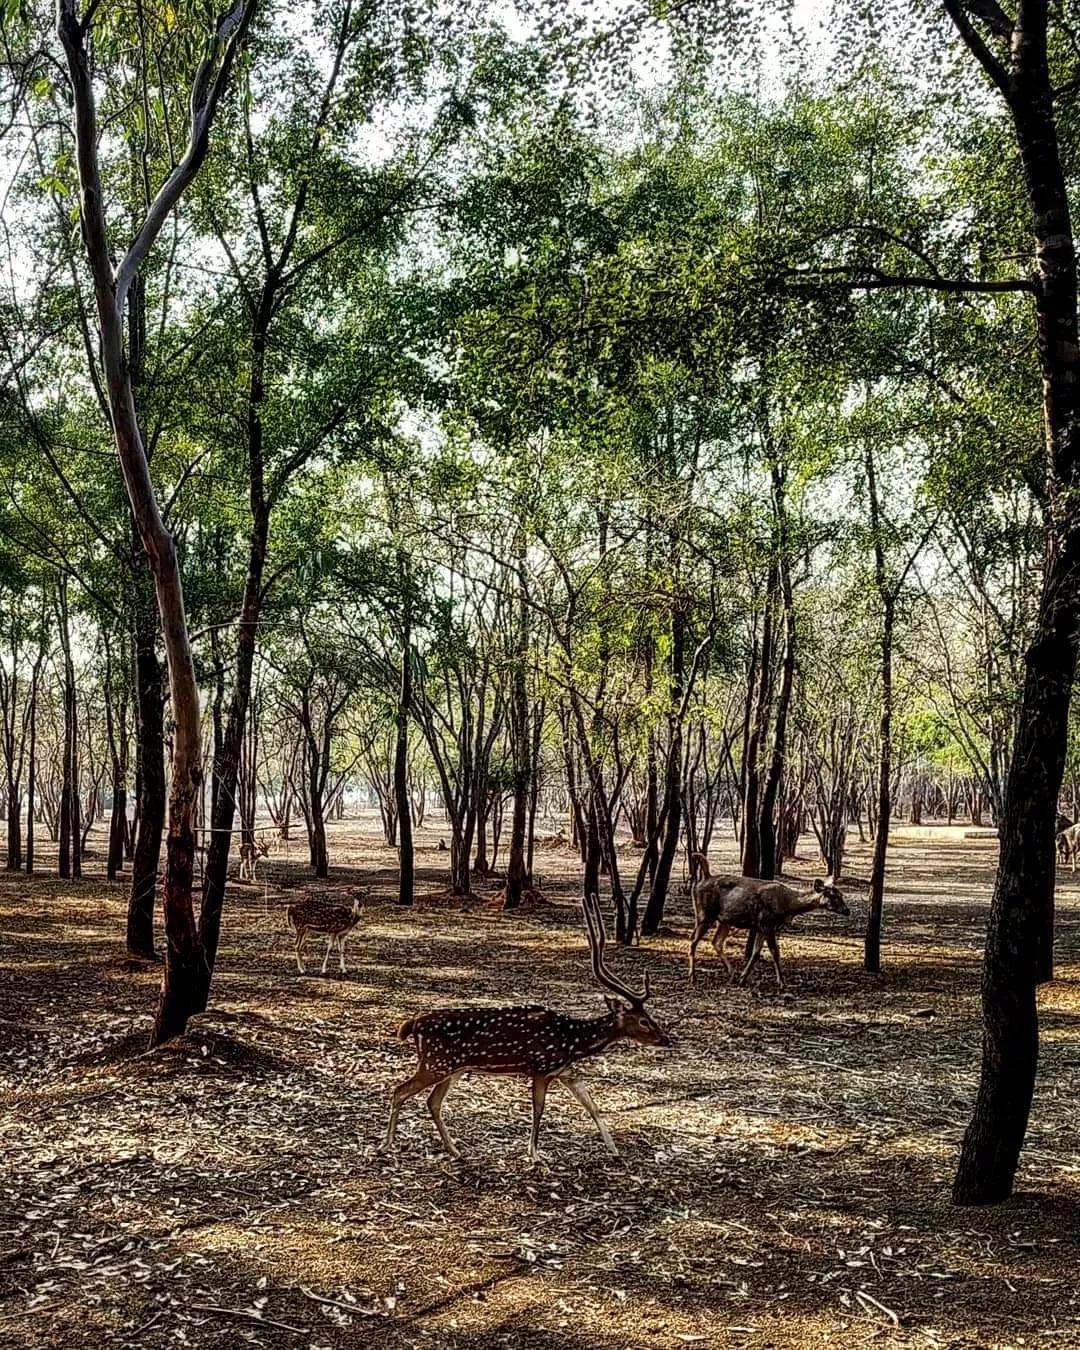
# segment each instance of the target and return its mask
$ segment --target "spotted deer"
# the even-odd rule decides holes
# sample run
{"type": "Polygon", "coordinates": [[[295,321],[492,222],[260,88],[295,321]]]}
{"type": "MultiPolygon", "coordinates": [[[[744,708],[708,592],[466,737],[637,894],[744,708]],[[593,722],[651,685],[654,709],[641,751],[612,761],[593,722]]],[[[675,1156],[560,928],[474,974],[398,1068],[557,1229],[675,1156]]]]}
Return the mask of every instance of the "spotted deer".
{"type": "Polygon", "coordinates": [[[1080,851],[1080,824],[1075,824],[1062,829],[1058,832],[1056,839],[1058,856],[1062,862],[1067,861],[1071,858],[1073,872],[1077,870],[1077,858],[1080,851]]]}
{"type": "Polygon", "coordinates": [[[851,911],[830,877],[824,880],[817,878],[803,892],[781,882],[731,875],[711,876],[707,856],[695,852],[690,859],[700,864],[702,875],[692,888],[695,922],[689,945],[689,979],[695,980],[695,957],[697,946],[710,929],[716,928],[711,941],[731,977],[735,970],[724,951],[732,928],[757,930],[752,955],[735,978],[737,983],[743,983],[759,956],[764,944],[768,945],[775,969],[778,988],[783,989],[778,934],[796,915],[824,907],[839,915],[848,916],[851,911]]]}
{"type": "Polygon", "coordinates": [[[442,1120],[442,1104],[451,1087],[466,1073],[517,1075],[529,1078],[532,1091],[532,1127],[528,1151],[529,1161],[536,1157],[540,1126],[548,1087],[559,1081],[591,1116],[610,1155],[618,1156],[617,1147],[577,1069],[580,1062],[624,1038],[663,1048],[672,1044],[667,1034],[643,1009],[650,992],[647,974],[642,993],[636,993],[609,972],[604,961],[605,937],[598,899],[594,894],[583,901],[593,974],[598,983],[616,997],[606,997],[608,1013],[586,1020],[534,1005],[494,1009],[480,1007],[436,1010],[408,1019],[398,1030],[399,1040],[412,1040],[419,1062],[415,1073],[392,1091],[391,1111],[383,1149],[393,1148],[400,1109],[408,1099],[427,1090],[427,1104],[445,1149],[454,1157],[460,1156],[442,1120]]]}
{"type": "Polygon", "coordinates": [[[314,899],[297,902],[289,906],[287,912],[288,923],[295,932],[295,952],[299,973],[306,974],[302,959],[302,950],[308,935],[327,936],[327,947],[320,973],[325,976],[331,952],[336,944],[339,954],[341,975],[346,973],[344,950],[345,939],[358,924],[363,912],[361,900],[357,896],[351,908],[314,899]]]}
{"type": "Polygon", "coordinates": [[[268,832],[241,843],[239,852],[240,858],[239,880],[255,883],[257,879],[256,873],[259,861],[270,854],[278,852],[285,842],[284,838],[279,829],[268,832]]]}

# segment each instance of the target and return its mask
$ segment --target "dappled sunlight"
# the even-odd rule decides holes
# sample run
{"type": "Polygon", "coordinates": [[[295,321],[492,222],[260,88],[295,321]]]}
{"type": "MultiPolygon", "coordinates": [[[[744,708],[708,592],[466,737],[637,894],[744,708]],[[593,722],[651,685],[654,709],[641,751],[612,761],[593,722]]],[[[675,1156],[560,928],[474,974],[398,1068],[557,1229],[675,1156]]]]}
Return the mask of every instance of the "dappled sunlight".
{"type": "MultiPolygon", "coordinates": [[[[685,979],[686,906],[677,899],[663,936],[610,959],[631,982],[652,974],[654,1012],[674,1037],[670,1052],[618,1045],[585,1072],[623,1158],[609,1159],[592,1122],[562,1088],[551,1089],[538,1165],[528,1165],[529,1093],[523,1079],[465,1078],[446,1099],[446,1122],[465,1157],[446,1159],[421,1097],[403,1109],[396,1153],[380,1154],[390,1087],[412,1073],[413,1051],[393,1036],[400,1019],[430,1006],[540,1002],[585,1016],[601,1012],[575,898],[572,859],[543,859],[552,904],[523,916],[472,910],[397,910],[378,889],[348,947],[345,978],[297,974],[280,907],[245,886],[231,893],[212,1010],[175,1044],[147,1054],[147,1025],[161,973],[118,960],[124,893],[0,878],[0,1063],[5,1101],[7,1304],[50,1306],[49,1325],[70,1344],[158,1318],[139,1343],[164,1348],[180,1327],[196,1345],[411,1345],[425,1339],[554,1347],[705,1344],[905,1343],[970,1347],[1080,1324],[1074,1277],[1080,1221],[1080,1086],[1072,1069],[1080,1039],[1075,900],[1063,895],[1059,979],[1040,996],[1046,1049],[1016,1199],[998,1211],[970,1213],[951,1208],[947,1192],[978,1069],[978,959],[994,845],[978,840],[920,851],[916,840],[904,847],[905,888],[888,898],[884,974],[862,973],[859,920],[798,922],[781,939],[790,995],[777,993],[769,971],[739,989],[706,957],[695,989],[685,979]]],[[[38,1350],[29,1312],[11,1344],[38,1350]]],[[[363,877],[364,841],[352,835],[353,881],[363,877]]]]}

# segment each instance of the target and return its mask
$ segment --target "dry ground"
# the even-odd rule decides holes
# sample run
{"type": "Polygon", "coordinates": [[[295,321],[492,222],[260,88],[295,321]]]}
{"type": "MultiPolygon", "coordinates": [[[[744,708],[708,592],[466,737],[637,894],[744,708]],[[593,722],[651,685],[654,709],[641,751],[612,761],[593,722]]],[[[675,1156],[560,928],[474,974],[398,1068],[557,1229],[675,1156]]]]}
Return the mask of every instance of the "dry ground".
{"type": "MultiPolygon", "coordinates": [[[[269,886],[232,888],[211,1015],[179,1046],[142,1054],[158,976],[121,960],[123,886],[0,878],[0,1345],[14,1347],[435,1347],[645,1350],[701,1346],[959,1346],[1080,1345],[1079,887],[1062,878],[1059,981],[1043,993],[1044,1061],[1018,1198],[994,1212],[954,1210],[947,1191],[973,1088],[978,1046],[977,971],[996,846],[939,828],[899,834],[892,856],[885,975],[870,979],[859,970],[865,895],[852,888],[852,919],[807,915],[783,943],[793,998],[778,997],[767,974],[750,990],[729,988],[706,948],[697,990],[684,981],[686,897],[672,906],[669,935],[611,960],[632,981],[652,972],[655,1010],[676,1037],[671,1052],[620,1046],[595,1063],[590,1081],[624,1156],[609,1160],[587,1118],[564,1093],[549,1098],[542,1166],[525,1165],[528,1111],[523,1083],[470,1079],[450,1097],[446,1119],[468,1158],[445,1161],[422,1104],[405,1108],[397,1156],[377,1155],[389,1087],[410,1073],[411,1051],[392,1038],[398,1020],[416,1010],[444,1003],[538,1001],[583,1014],[596,1010],[568,855],[549,852],[538,863],[553,903],[514,917],[425,899],[409,914],[392,908],[393,860],[369,823],[344,822],[333,833],[331,890],[365,880],[373,893],[344,981],[295,973],[282,913],[306,879],[301,857],[272,861],[269,886]]],[[[421,834],[421,896],[439,889],[437,831],[421,834]]],[[[866,853],[853,848],[850,871],[866,875],[866,853]]]]}

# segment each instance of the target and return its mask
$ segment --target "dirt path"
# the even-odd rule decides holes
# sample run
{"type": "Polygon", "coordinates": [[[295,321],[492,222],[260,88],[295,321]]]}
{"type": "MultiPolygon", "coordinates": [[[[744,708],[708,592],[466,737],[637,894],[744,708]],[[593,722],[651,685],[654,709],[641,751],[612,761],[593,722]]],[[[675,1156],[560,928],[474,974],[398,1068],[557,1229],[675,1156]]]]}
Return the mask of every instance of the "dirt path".
{"type": "MultiPolygon", "coordinates": [[[[15,1347],[445,1347],[646,1348],[702,1346],[959,1346],[1080,1345],[1080,964],[1080,890],[1066,873],[1061,893],[1059,981],[1043,995],[1044,1060],[1018,1199],[993,1213],[952,1209],[947,1191],[978,1065],[978,966],[995,846],[941,829],[896,838],[888,904],[884,977],[871,980],[859,971],[865,896],[851,889],[852,919],[808,915],[782,943],[793,999],[779,998],[768,975],[748,991],[729,988],[707,948],[697,991],[684,982],[686,898],[672,906],[669,935],[611,960],[632,981],[651,971],[655,1011],[677,1038],[670,1053],[623,1047],[597,1061],[589,1078],[624,1156],[609,1160],[587,1118],[565,1093],[552,1093],[544,1130],[545,1164],[527,1167],[528,1096],[521,1082],[466,1081],[451,1095],[445,1116],[467,1160],[447,1163],[422,1104],[405,1108],[397,1156],[377,1155],[390,1085],[409,1074],[411,1053],[392,1037],[398,1019],[434,1004],[535,1001],[586,1014],[596,1009],[568,854],[547,852],[538,863],[553,904],[516,916],[422,900],[409,915],[391,907],[394,859],[367,823],[343,822],[331,836],[335,895],[363,880],[373,893],[343,981],[296,974],[283,908],[306,881],[301,858],[271,858],[267,886],[232,888],[212,1014],[179,1046],[143,1056],[158,974],[126,967],[120,956],[124,887],[0,877],[0,1345],[15,1347]]],[[[420,894],[436,892],[444,859],[434,830],[423,831],[420,894]]],[[[856,847],[849,870],[865,876],[869,860],[856,847]]],[[[713,851],[718,864],[733,861],[728,843],[713,851]]]]}

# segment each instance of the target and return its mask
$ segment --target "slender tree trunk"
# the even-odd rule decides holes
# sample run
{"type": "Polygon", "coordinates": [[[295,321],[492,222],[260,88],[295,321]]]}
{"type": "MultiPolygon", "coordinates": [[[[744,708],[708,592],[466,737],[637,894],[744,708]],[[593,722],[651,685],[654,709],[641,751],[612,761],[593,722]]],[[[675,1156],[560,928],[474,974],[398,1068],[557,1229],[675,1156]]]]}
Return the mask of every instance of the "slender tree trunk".
{"type": "MultiPolygon", "coordinates": [[[[531,740],[527,683],[527,666],[529,646],[528,608],[524,580],[519,576],[517,602],[517,646],[512,674],[510,736],[513,767],[513,802],[504,907],[510,909],[519,907],[528,879],[526,856],[526,835],[530,782],[530,744],[531,740]]],[[[525,540],[523,531],[519,529],[515,549],[519,569],[525,565],[525,540]]]]}
{"type": "Polygon", "coordinates": [[[865,459],[874,553],[875,583],[882,606],[882,625],[880,655],[881,697],[876,818],[873,860],[870,881],[868,917],[864,945],[864,969],[869,973],[879,973],[881,966],[881,939],[886,868],[891,815],[891,735],[893,706],[892,663],[896,600],[896,591],[887,575],[872,441],[867,437],[865,459]]]}
{"type": "Polygon", "coordinates": [[[25,869],[28,876],[33,875],[35,864],[36,767],[37,761],[37,708],[41,665],[44,659],[44,648],[41,648],[34,669],[30,695],[28,762],[27,815],[25,858],[25,869]]]}
{"type": "Polygon", "coordinates": [[[63,667],[63,736],[59,830],[58,876],[65,880],[72,876],[72,798],[74,790],[72,770],[75,759],[72,749],[74,730],[74,678],[70,655],[70,637],[65,580],[61,580],[57,592],[59,627],[63,667]]]}
{"type": "Polygon", "coordinates": [[[777,526],[778,572],[784,619],[784,654],[776,710],[771,759],[761,797],[758,833],[760,856],[759,874],[762,878],[773,879],[782,872],[783,854],[778,848],[777,804],[785,765],[787,724],[793,688],[796,662],[796,619],[791,579],[787,519],[784,497],[784,475],[779,465],[774,465],[772,474],[774,508],[777,526]]]}
{"type": "Polygon", "coordinates": [[[760,760],[769,718],[772,684],[774,610],[778,579],[777,567],[774,562],[770,567],[763,614],[757,686],[754,698],[754,710],[744,763],[743,833],[741,868],[743,875],[756,877],[760,875],[761,853],[760,824],[760,760]]]}
{"type": "Polygon", "coordinates": [[[166,782],[164,752],[164,695],[162,673],[156,650],[157,624],[149,582],[140,544],[135,537],[135,610],[134,631],[137,732],[137,817],[127,917],[126,951],[134,959],[154,960],[154,906],[166,807],[166,782]]]}
{"type": "Polygon", "coordinates": [[[261,471],[253,477],[251,495],[252,516],[247,573],[239,621],[237,627],[235,668],[227,719],[215,759],[210,839],[207,852],[199,930],[203,953],[195,1011],[206,1011],[219,946],[228,866],[235,818],[239,770],[251,691],[252,677],[262,602],[262,588],[269,531],[269,511],[264,502],[261,471]]]}
{"type": "MultiPolygon", "coordinates": [[[[397,904],[410,907],[414,902],[415,860],[412,817],[408,777],[408,721],[412,704],[412,676],[411,627],[406,614],[402,637],[402,664],[398,704],[395,719],[396,726],[394,770],[394,788],[399,830],[399,886],[397,904]]],[[[399,573],[406,574],[404,554],[399,554],[399,573]]]]}
{"type": "Polygon", "coordinates": [[[671,672],[669,692],[669,745],[664,778],[665,790],[663,812],[666,824],[653,882],[642,922],[642,935],[647,936],[655,935],[662,921],[670,878],[682,826],[682,805],[683,737],[680,712],[685,686],[685,659],[686,615],[682,602],[677,600],[672,607],[671,630],[671,672]]]}

